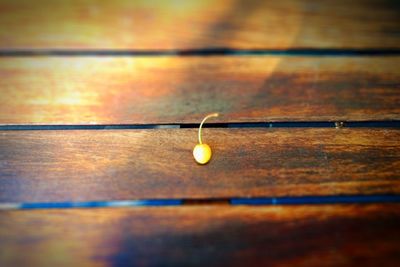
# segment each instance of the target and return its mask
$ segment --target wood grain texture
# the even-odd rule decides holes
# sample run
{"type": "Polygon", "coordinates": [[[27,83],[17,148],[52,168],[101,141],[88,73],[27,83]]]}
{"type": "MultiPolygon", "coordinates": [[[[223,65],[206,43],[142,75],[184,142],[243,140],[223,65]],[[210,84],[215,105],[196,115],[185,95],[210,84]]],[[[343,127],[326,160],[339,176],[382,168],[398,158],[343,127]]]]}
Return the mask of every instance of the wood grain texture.
{"type": "Polygon", "coordinates": [[[341,57],[332,58],[320,57],[249,57],[155,57],[133,58],[129,57],[93,58],[80,57],[76,58],[0,58],[0,124],[108,124],[131,123],[135,124],[158,123],[199,123],[205,114],[218,111],[223,115],[212,122],[235,122],[353,120],[383,120],[400,119],[400,57],[345,58],[341,57]]]}
{"type": "Polygon", "coordinates": [[[50,0],[24,1],[2,0],[0,4],[0,48],[60,48],[157,49],[177,49],[219,47],[251,48],[272,48],[327,47],[342,48],[399,47],[400,42],[399,31],[400,26],[399,7],[397,1],[365,0],[348,1],[342,0],[319,1],[303,0],[261,1],[233,0],[206,1],[202,0],[188,1],[134,1],[122,0],[104,1],[100,4],[95,0],[86,1],[76,0],[55,2],[50,0]]]}
{"type": "Polygon", "coordinates": [[[0,202],[31,202],[177,198],[199,198],[318,195],[353,194],[381,194],[400,193],[400,130],[390,129],[217,129],[209,128],[203,131],[203,141],[211,146],[214,152],[211,162],[205,166],[196,165],[192,155],[192,150],[197,141],[197,129],[66,131],[5,131],[0,134],[0,202]]]}
{"type": "Polygon", "coordinates": [[[251,207],[202,206],[158,208],[142,208],[59,210],[3,211],[0,214],[0,266],[180,266],[357,266],[398,266],[400,262],[400,206],[395,204],[390,205],[302,206],[251,207]]]}

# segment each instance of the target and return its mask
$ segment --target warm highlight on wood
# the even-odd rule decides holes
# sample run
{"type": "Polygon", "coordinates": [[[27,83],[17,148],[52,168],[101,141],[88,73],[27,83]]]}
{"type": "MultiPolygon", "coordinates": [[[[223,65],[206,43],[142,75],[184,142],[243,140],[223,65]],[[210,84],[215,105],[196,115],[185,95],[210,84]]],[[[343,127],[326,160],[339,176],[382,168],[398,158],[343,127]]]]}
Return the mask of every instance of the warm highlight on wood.
{"type": "Polygon", "coordinates": [[[351,120],[383,120],[400,119],[400,72],[400,57],[343,58],[339,57],[255,57],[116,57],[106,58],[86,57],[70,58],[66,57],[54,58],[0,58],[0,124],[117,124],[131,123],[135,124],[158,123],[199,123],[205,114],[218,111],[221,115],[212,122],[318,121],[351,120]]]}
{"type": "Polygon", "coordinates": [[[74,0],[70,1],[53,1],[49,0],[27,1],[1,0],[0,5],[0,48],[6,49],[11,48],[118,49],[176,49],[222,47],[244,48],[248,49],[259,48],[368,48],[375,47],[382,48],[399,47],[400,39],[398,32],[400,18],[397,5],[395,1],[367,0],[346,1],[342,0],[318,1],[308,0],[252,1],[243,0],[195,1],[139,1],[119,0],[98,2],[93,0],[87,1],[74,0]]]}
{"type": "Polygon", "coordinates": [[[258,207],[185,207],[97,209],[9,211],[1,211],[0,216],[0,239],[2,243],[2,252],[0,258],[3,266],[124,266],[128,265],[142,266],[309,266],[398,266],[400,262],[400,229],[400,206],[395,204],[386,205],[345,205],[258,207]]]}
{"type": "Polygon", "coordinates": [[[302,267],[347,266],[400,267],[400,202],[400,154],[400,4],[394,0],[281,0],[277,1],[237,0],[104,0],[0,0],[0,266],[56,267],[71,266],[251,266],[302,267]],[[196,125],[209,113],[219,113],[219,117],[206,122],[219,123],[217,128],[204,128],[202,136],[196,125]],[[192,150],[196,144],[202,144],[201,149],[192,150]],[[311,126],[307,128],[290,127],[295,125],[311,126]],[[292,122],[283,124],[268,122],[292,122]]]}
{"type": "Polygon", "coordinates": [[[57,131],[5,131],[0,136],[0,155],[1,161],[0,202],[29,202],[72,201],[171,198],[201,198],[320,195],[355,194],[383,194],[400,193],[400,131],[393,129],[257,129],[215,129],[205,128],[203,140],[213,148],[213,159],[205,166],[199,166],[193,159],[192,150],[197,141],[197,129],[57,131]]]}

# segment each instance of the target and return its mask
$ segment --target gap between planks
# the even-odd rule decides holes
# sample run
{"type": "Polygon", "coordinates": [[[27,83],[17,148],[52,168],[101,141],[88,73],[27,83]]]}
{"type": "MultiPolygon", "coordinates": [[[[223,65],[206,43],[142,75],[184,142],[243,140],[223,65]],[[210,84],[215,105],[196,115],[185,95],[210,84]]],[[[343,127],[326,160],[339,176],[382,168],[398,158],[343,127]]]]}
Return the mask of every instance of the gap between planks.
{"type": "MultiPolygon", "coordinates": [[[[400,127],[400,120],[393,120],[389,121],[312,121],[292,122],[288,121],[282,122],[255,122],[221,123],[208,123],[202,126],[204,128],[304,128],[354,128],[360,128],[364,127],[373,128],[396,128],[400,127]]],[[[198,128],[199,124],[186,123],[178,124],[171,123],[169,124],[91,124],[81,124],[83,125],[76,124],[72,125],[64,124],[60,125],[44,124],[10,124],[0,125],[0,131],[3,130],[114,130],[137,129],[161,129],[198,128]]]]}
{"type": "Polygon", "coordinates": [[[189,199],[147,199],[125,200],[103,201],[60,202],[38,202],[16,203],[0,203],[0,210],[14,210],[37,209],[61,209],[84,208],[111,208],[134,207],[149,207],[172,206],[201,205],[229,205],[236,206],[240,205],[253,206],[286,205],[308,205],[345,204],[364,204],[387,203],[400,203],[400,195],[335,195],[333,196],[312,196],[290,197],[274,197],[240,198],[219,198],[189,199]]]}
{"type": "Polygon", "coordinates": [[[118,56],[129,56],[133,57],[150,56],[292,56],[315,57],[327,56],[330,57],[355,57],[386,56],[396,56],[400,55],[400,49],[394,48],[367,48],[363,49],[349,48],[302,48],[280,49],[242,49],[218,47],[216,48],[192,49],[175,50],[177,49],[154,49],[150,50],[136,49],[123,49],[119,50],[99,49],[0,49],[0,57],[25,57],[40,56],[53,57],[96,56],[109,56],[113,57],[118,56]]]}

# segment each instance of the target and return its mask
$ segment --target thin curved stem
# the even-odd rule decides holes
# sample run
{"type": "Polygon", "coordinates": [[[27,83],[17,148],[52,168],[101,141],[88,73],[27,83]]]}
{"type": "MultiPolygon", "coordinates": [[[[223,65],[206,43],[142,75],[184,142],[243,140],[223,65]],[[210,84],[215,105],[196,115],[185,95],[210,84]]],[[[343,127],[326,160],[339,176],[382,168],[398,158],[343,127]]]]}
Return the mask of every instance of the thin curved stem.
{"type": "Polygon", "coordinates": [[[210,114],[205,117],[202,121],[199,127],[198,135],[199,143],[200,144],[202,144],[201,133],[202,127],[204,123],[208,118],[213,117],[217,117],[220,115],[217,113],[212,113],[214,114],[210,114]]]}

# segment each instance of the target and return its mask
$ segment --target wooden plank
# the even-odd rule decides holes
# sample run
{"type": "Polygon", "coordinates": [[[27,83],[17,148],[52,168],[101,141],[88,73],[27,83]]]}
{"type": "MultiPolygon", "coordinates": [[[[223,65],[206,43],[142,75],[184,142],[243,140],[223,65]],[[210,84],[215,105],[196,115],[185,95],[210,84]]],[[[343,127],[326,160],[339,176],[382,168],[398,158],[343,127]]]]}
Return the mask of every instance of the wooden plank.
{"type": "Polygon", "coordinates": [[[199,166],[193,161],[192,150],[197,141],[197,129],[121,130],[59,131],[2,131],[0,137],[0,202],[35,202],[175,198],[212,198],[357,194],[381,194],[400,193],[400,130],[390,129],[267,129],[215,129],[209,128],[204,130],[204,141],[214,149],[213,160],[207,166],[199,166]]]}
{"type": "Polygon", "coordinates": [[[205,206],[144,208],[53,210],[1,211],[0,216],[0,262],[1,266],[131,266],[319,266],[398,266],[400,262],[400,206],[396,204],[387,205],[303,206],[248,207],[205,206]]]}
{"type": "Polygon", "coordinates": [[[333,120],[383,120],[400,119],[400,72],[400,57],[347,58],[337,57],[330,58],[322,57],[253,57],[192,57],[188,58],[170,57],[155,57],[134,58],[128,57],[94,58],[0,58],[0,124],[108,124],[131,123],[135,124],[150,123],[199,123],[205,114],[218,111],[223,115],[212,122],[314,121],[333,120]]]}
{"type": "Polygon", "coordinates": [[[92,0],[86,1],[76,0],[55,2],[50,0],[32,1],[1,0],[0,5],[0,48],[70,48],[113,49],[176,49],[222,47],[247,48],[295,48],[324,47],[343,48],[400,47],[398,5],[395,1],[365,0],[348,1],[342,0],[316,2],[311,0],[249,1],[222,0],[218,1],[205,0],[185,1],[131,1],[125,0],[102,2],[92,0]]]}

